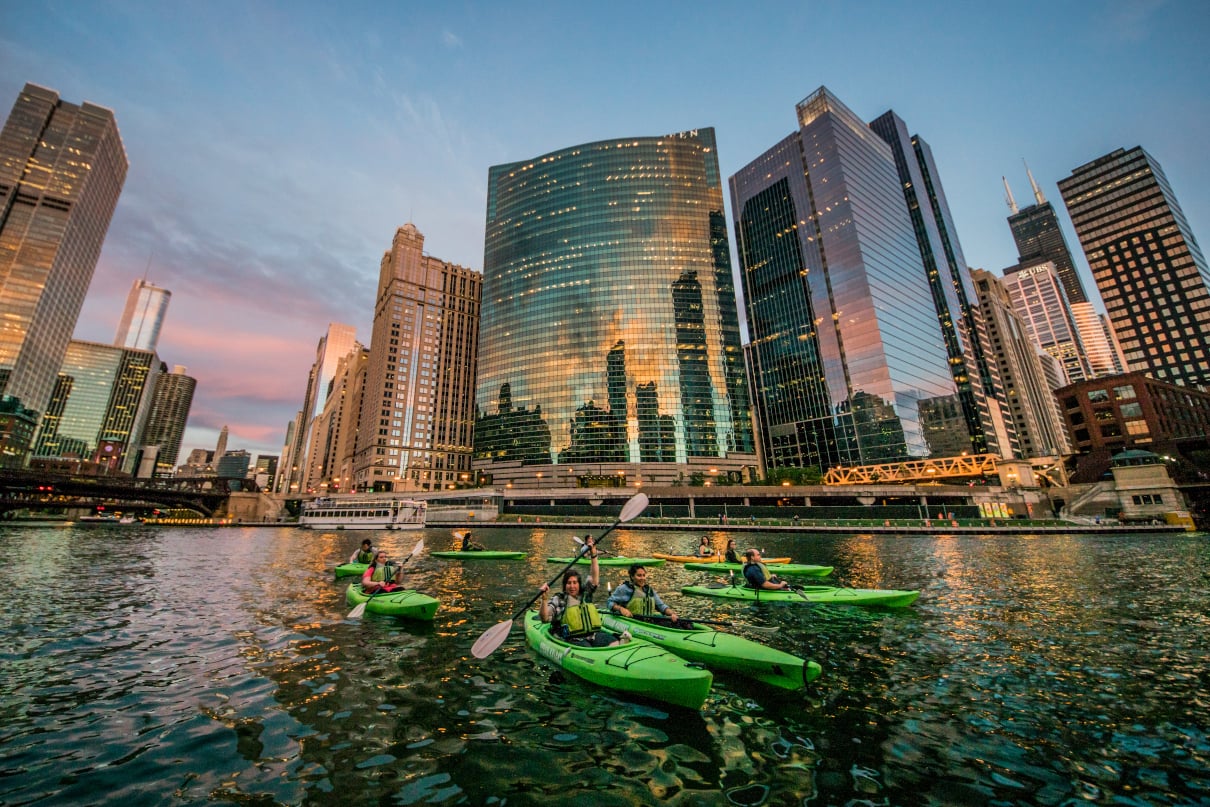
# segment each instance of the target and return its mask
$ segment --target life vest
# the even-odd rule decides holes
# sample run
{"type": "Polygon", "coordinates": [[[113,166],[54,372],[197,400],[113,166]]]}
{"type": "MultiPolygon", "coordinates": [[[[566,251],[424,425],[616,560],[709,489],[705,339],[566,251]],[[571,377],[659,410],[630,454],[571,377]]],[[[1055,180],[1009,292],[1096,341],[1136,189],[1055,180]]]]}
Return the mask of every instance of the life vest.
{"type": "Polygon", "coordinates": [[[764,582],[771,581],[772,576],[764,563],[745,563],[743,570],[744,576],[750,586],[757,589],[759,585],[754,583],[749,573],[750,568],[759,570],[764,582]]]}
{"type": "Polygon", "coordinates": [[[729,563],[739,563],[740,561],[735,551],[733,550],[727,550],[725,561],[729,563]]]}
{"type": "Polygon", "coordinates": [[[373,562],[375,554],[372,549],[369,551],[359,551],[356,557],[356,562],[367,564],[373,562]]]}
{"type": "Polygon", "coordinates": [[[632,614],[641,615],[653,615],[657,613],[653,591],[649,586],[645,586],[641,589],[636,588],[630,581],[624,581],[619,587],[626,586],[631,590],[630,600],[624,605],[632,614]]]}
{"type": "Polygon", "coordinates": [[[571,637],[587,635],[602,628],[602,623],[600,615],[595,606],[590,602],[579,601],[575,604],[569,604],[563,596],[557,594],[552,603],[555,607],[557,621],[567,629],[566,636],[571,637]]]}
{"type": "Polygon", "coordinates": [[[396,571],[394,564],[387,562],[381,566],[377,566],[374,570],[370,578],[371,582],[392,582],[396,571]]]}

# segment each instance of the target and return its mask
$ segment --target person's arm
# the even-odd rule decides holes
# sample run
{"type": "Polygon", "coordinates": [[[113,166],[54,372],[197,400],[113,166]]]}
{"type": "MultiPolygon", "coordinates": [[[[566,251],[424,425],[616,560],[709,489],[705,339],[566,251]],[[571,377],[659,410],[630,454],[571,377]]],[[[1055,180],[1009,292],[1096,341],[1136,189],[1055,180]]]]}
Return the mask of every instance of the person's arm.
{"type": "Polygon", "coordinates": [[[600,577],[598,555],[600,554],[595,550],[595,546],[590,546],[590,572],[589,579],[594,589],[599,586],[599,579],[600,577]]]}
{"type": "Polygon", "coordinates": [[[362,588],[364,592],[370,592],[374,590],[378,587],[378,584],[372,582],[371,578],[374,571],[374,565],[370,564],[362,575],[361,582],[362,588]]]}
{"type": "Polygon", "coordinates": [[[546,583],[540,588],[539,607],[539,615],[541,620],[545,623],[550,623],[552,614],[547,598],[549,587],[546,583]]]}
{"type": "Polygon", "coordinates": [[[656,591],[652,588],[651,593],[657,611],[663,615],[674,621],[678,619],[676,612],[662,600],[656,591]]]}
{"type": "Polygon", "coordinates": [[[629,617],[632,613],[625,607],[630,598],[627,583],[621,583],[610,595],[607,602],[607,610],[629,617]]]}

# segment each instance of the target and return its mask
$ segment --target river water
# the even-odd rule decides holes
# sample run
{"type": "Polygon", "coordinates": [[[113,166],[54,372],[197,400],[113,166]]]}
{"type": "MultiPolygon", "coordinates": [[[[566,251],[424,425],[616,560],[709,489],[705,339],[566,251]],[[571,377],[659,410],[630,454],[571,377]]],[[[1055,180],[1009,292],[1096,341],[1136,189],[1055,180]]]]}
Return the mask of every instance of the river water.
{"type": "MultiPolygon", "coordinates": [[[[1205,536],[883,537],[735,535],[741,548],[751,543],[801,562],[835,565],[839,579],[850,586],[921,589],[916,605],[900,611],[786,604],[745,605],[678,594],[703,576],[672,564],[654,570],[653,583],[682,614],[733,621],[745,635],[820,662],[825,672],[809,689],[793,694],[720,673],[700,713],[637,700],[566,678],[525,647],[521,627],[486,661],[472,658],[469,648],[484,630],[515,612],[558,568],[543,558],[574,552],[570,529],[498,528],[475,532],[488,549],[527,549],[528,560],[458,564],[420,555],[410,563],[410,582],[444,603],[431,626],[376,617],[348,620],[344,588],[330,573],[367,533],[319,533],[279,527],[208,529],[85,526],[0,528],[0,804],[244,804],[943,805],[1210,805],[1210,541],[1205,536]]],[[[620,529],[606,545],[628,555],[690,551],[698,534],[620,529]]],[[[375,535],[399,559],[423,536],[429,549],[450,548],[449,530],[375,535]]],[[[619,582],[625,572],[606,568],[605,580],[619,582]]]]}

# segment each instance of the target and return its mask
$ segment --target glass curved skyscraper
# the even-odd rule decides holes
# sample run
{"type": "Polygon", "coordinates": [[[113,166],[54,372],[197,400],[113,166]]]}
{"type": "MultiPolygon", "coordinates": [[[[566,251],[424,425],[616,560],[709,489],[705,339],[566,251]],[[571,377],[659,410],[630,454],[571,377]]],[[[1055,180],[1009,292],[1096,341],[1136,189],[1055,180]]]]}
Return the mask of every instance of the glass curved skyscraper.
{"type": "Polygon", "coordinates": [[[709,128],[656,137],[623,138],[579,145],[525,161],[492,167],[489,174],[475,436],[475,468],[500,483],[565,486],[586,478],[612,478],[630,485],[739,472],[756,461],[714,134],[709,128]]]}

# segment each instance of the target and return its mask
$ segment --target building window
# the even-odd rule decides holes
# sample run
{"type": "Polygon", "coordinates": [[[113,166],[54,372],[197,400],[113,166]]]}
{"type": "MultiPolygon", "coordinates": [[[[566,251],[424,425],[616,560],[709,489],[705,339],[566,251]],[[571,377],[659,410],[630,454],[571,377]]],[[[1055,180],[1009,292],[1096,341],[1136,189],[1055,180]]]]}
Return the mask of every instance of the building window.
{"type": "Polygon", "coordinates": [[[1125,400],[1137,398],[1133,385],[1125,385],[1114,387],[1114,395],[1117,400],[1125,400]]]}

